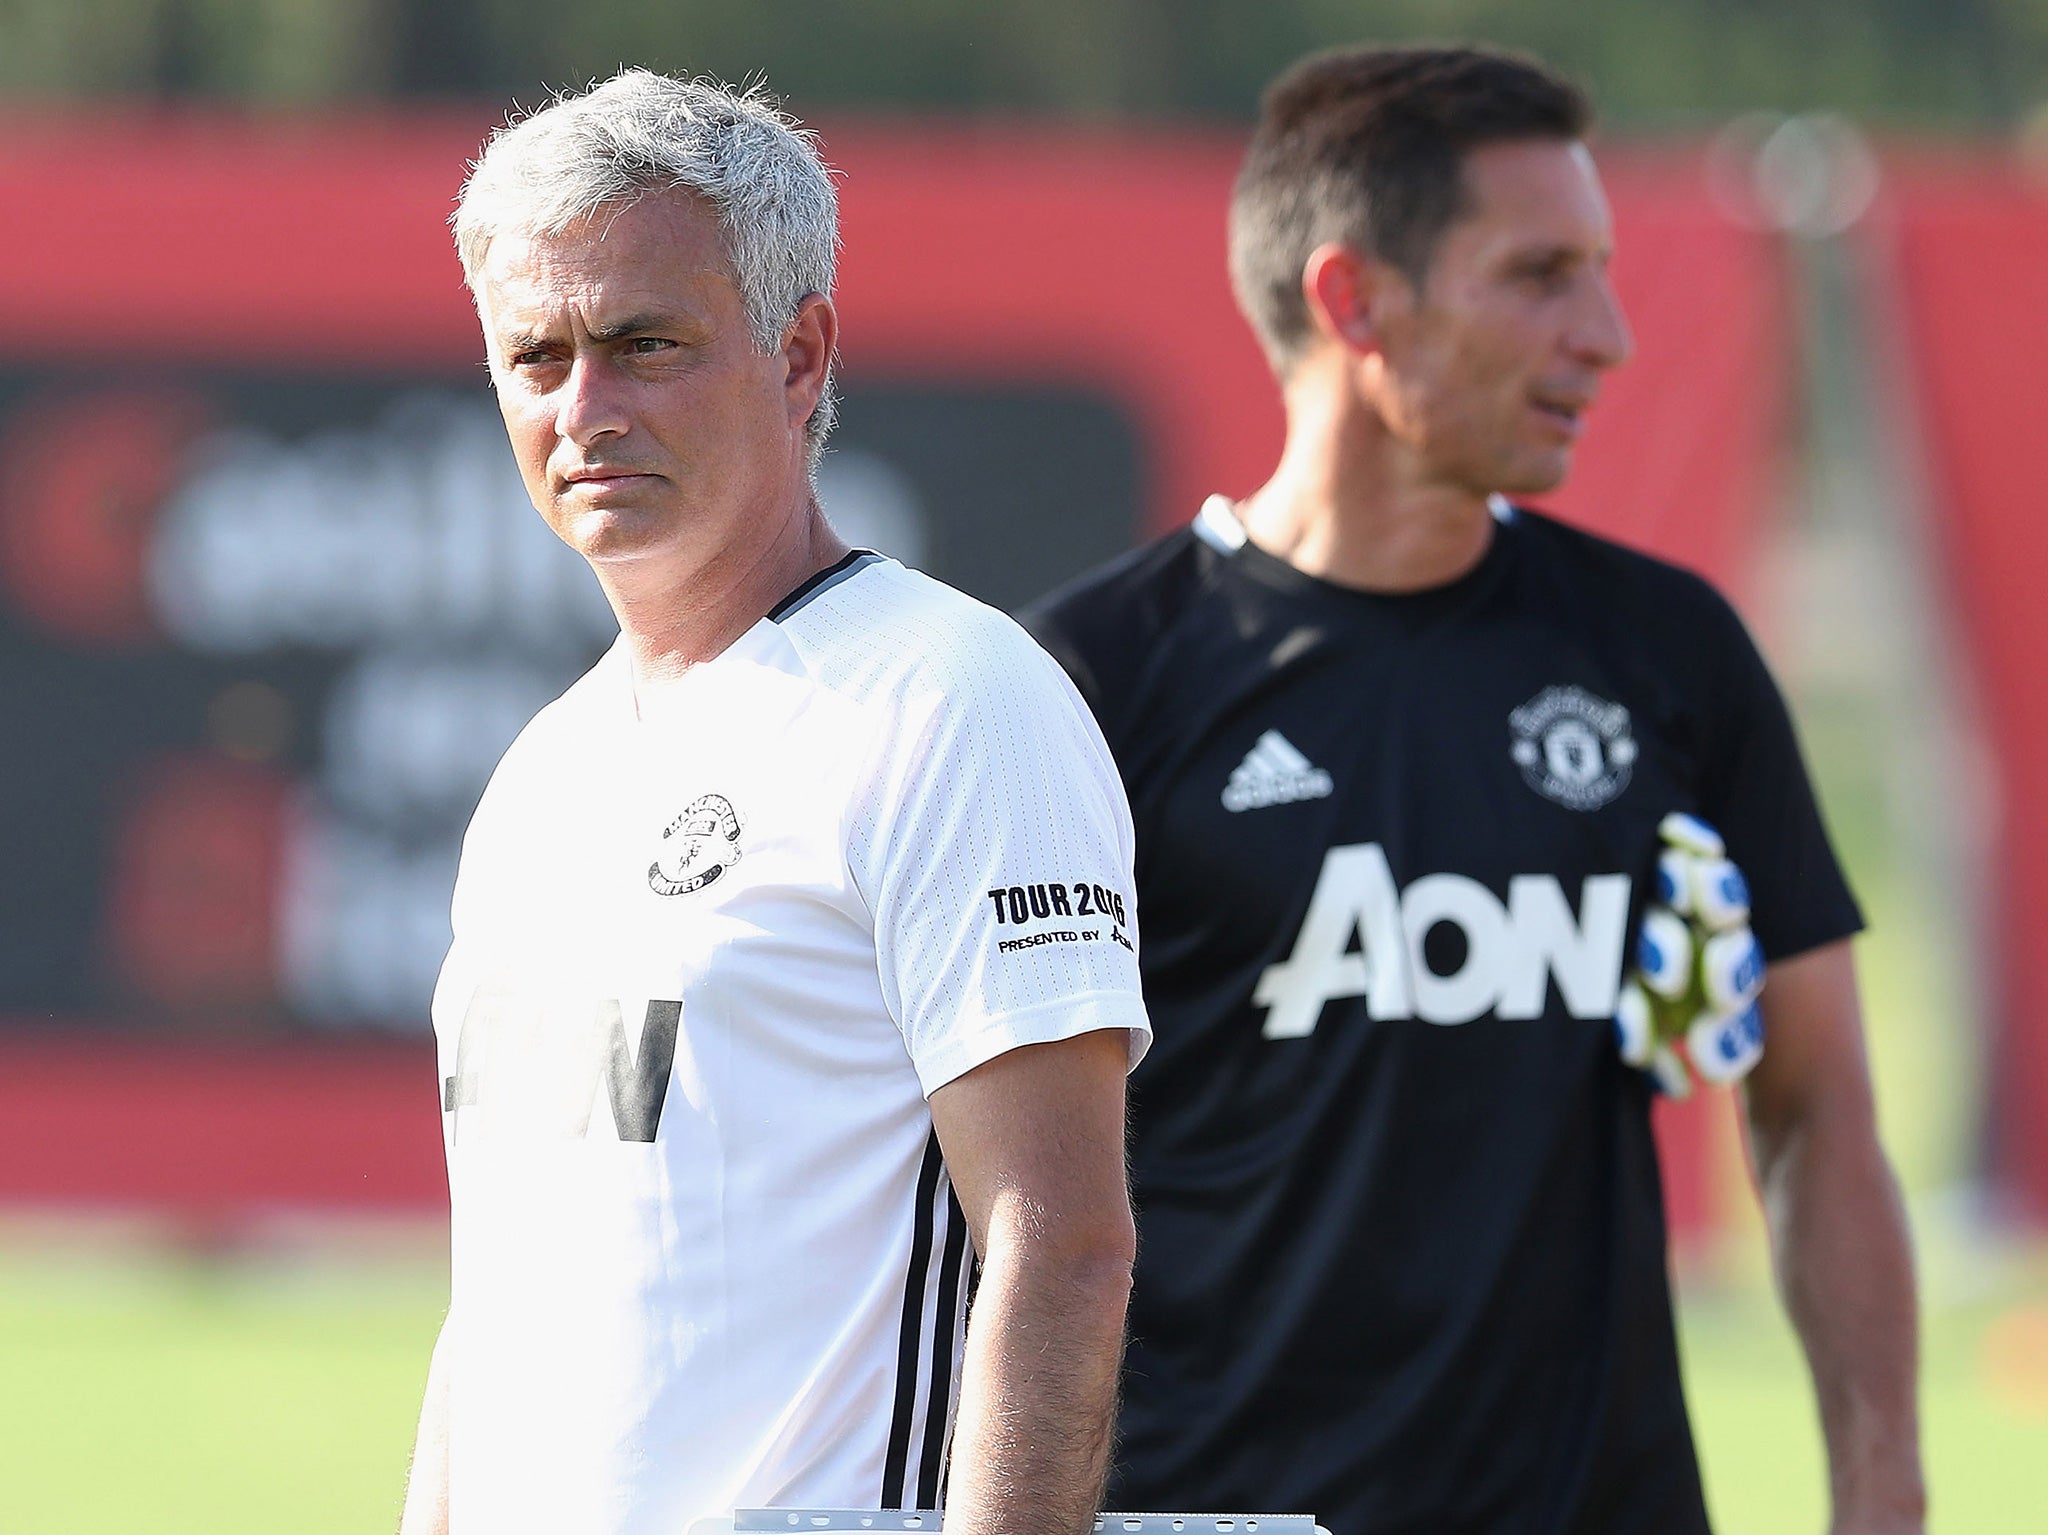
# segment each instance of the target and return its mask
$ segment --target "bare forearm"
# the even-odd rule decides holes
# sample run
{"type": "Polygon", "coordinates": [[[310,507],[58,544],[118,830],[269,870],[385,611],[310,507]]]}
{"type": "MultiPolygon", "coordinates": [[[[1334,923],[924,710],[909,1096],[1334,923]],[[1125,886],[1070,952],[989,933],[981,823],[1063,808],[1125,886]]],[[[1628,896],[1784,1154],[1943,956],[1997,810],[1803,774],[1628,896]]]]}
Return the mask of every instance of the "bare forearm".
{"type": "Polygon", "coordinates": [[[1110,1453],[1135,1239],[1123,1159],[1124,1085],[1129,1040],[1121,1030],[1096,1030],[1066,1040],[1012,1050],[936,1090],[931,1099],[934,1125],[985,1266],[969,1324],[944,1535],[1086,1535],[1099,1506],[1110,1453]]]}
{"type": "Polygon", "coordinates": [[[1925,1495],[1919,1458],[1917,1415],[1917,1323],[1910,1243],[1896,1184],[1861,1102],[1845,1105],[1816,1106],[1806,1121],[1776,1137],[1758,1137],[1758,1164],[1780,1290],[1810,1362],[1828,1454],[1835,1529],[1842,1532],[1918,1532],[1924,1524],[1925,1495]]]}
{"type": "Polygon", "coordinates": [[[985,1268],[970,1329],[945,1528],[946,1535],[1078,1535],[1089,1530],[1100,1503],[1110,1455],[1130,1277],[1128,1257],[1113,1253],[1074,1264],[1053,1264],[1012,1254],[993,1255],[985,1268]]]}

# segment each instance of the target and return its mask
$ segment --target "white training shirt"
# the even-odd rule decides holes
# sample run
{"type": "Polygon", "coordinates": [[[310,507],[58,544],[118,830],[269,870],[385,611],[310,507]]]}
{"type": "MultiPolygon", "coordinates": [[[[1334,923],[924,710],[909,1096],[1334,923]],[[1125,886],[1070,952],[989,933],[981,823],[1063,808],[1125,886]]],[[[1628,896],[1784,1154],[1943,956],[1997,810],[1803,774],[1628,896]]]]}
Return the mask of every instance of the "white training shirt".
{"type": "Polygon", "coordinates": [[[1112,1027],[1129,1031],[1133,1062],[1149,1041],[1134,950],[1131,820],[1117,774],[1093,720],[1059,668],[1004,616],[888,559],[860,551],[800,589],[720,656],[637,702],[621,646],[532,721],[499,765],[466,837],[454,901],[454,941],[434,998],[453,1215],[452,1302],[444,1343],[451,1393],[452,1535],[674,1535],[737,1506],[929,1507],[938,1500],[955,1396],[971,1253],[933,1136],[926,1095],[1007,1049],[1112,1027]]]}

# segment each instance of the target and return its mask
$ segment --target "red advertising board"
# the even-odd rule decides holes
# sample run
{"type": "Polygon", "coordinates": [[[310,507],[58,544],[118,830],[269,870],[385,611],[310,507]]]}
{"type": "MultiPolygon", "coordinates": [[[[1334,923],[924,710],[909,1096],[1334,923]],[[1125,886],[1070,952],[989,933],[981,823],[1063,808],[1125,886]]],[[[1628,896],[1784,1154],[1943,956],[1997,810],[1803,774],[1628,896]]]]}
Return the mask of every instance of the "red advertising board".
{"type": "MultiPolygon", "coordinates": [[[[365,123],[174,119],[10,121],[0,191],[27,231],[0,251],[0,675],[14,674],[15,730],[40,750],[0,777],[24,871],[0,897],[0,926],[26,935],[0,963],[0,1072],[0,1197],[411,1204],[433,1198],[439,1161],[423,1020],[459,822],[508,731],[589,658],[606,625],[583,576],[536,543],[481,387],[474,323],[445,230],[454,192],[485,119],[365,123]],[[80,1114],[135,1128],[59,1176],[43,1151],[80,1114]]],[[[1100,136],[1048,127],[845,126],[826,140],[845,176],[842,299],[847,411],[824,491],[828,508],[907,541],[933,572],[1006,604],[1189,514],[1209,491],[1249,491],[1278,452],[1280,419],[1271,381],[1232,304],[1223,271],[1224,210],[1236,149],[1220,136],[1100,136]]],[[[1622,246],[1616,270],[1640,352],[1605,392],[1562,512],[1742,588],[1765,500],[1786,373],[1776,249],[1716,213],[1692,155],[1610,156],[1622,246]]],[[[1672,1205],[1681,1227],[1707,1217],[1703,1116],[1689,1108],[1670,1129],[1672,1205]]]]}
{"type": "MultiPolygon", "coordinates": [[[[2036,483],[2048,395],[2040,360],[2048,351],[2048,192],[2037,169],[1982,156],[1965,162],[1923,160],[1898,166],[1890,195],[1898,309],[1886,317],[1902,330],[1922,425],[1935,527],[1979,692],[1997,780],[1998,824],[1992,835],[1994,885],[1984,906],[1996,925],[1983,944],[1995,957],[1987,1151],[1999,1185],[2015,1193],[2026,1216],[2048,1222],[2048,973],[2036,913],[2048,906],[2048,839],[2028,811],[2048,795],[2048,609],[2039,590],[2048,567],[2048,528],[2036,483]]],[[[1951,793],[1968,794],[1969,763],[1959,762],[1951,793]]]]}

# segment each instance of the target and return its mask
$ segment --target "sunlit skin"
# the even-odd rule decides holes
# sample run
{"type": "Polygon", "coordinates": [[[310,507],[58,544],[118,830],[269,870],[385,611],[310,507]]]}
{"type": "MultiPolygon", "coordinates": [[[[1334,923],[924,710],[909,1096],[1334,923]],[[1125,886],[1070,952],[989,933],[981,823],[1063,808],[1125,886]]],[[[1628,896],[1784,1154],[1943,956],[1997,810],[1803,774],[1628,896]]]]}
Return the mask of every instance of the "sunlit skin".
{"type": "MultiPolygon", "coordinates": [[[[1539,140],[1484,146],[1464,162],[1467,211],[1444,232],[1421,283],[1340,243],[1321,246],[1305,261],[1302,282],[1315,337],[1282,372],[1289,435],[1272,479],[1238,508],[1253,542],[1308,573],[1361,590],[1398,593],[1444,585],[1475,567],[1497,531],[1487,496],[1541,494],[1562,483],[1605,373],[1627,360],[1632,344],[1609,278],[1613,223],[1590,156],[1578,143],[1539,140]]],[[[1898,1189],[1876,1137],[1850,946],[1846,939],[1770,965],[1762,1001],[1771,1045],[1744,1087],[1753,1147],[1781,1285],[1812,1366],[1828,1447],[1836,1535],[1920,1535],[1927,1502],[1917,1447],[1912,1259],[1898,1189]]]]}
{"type": "Polygon", "coordinates": [[[1611,214],[1590,155],[1581,143],[1535,139],[1482,146],[1464,160],[1466,210],[1441,235],[1422,282],[1339,242],[1320,246],[1305,263],[1302,286],[1316,334],[1282,379],[1289,438],[1274,477],[1244,504],[1245,521],[1255,541],[1314,574],[1367,589],[1405,590],[1441,584],[1477,563],[1491,535],[1487,496],[1541,493],[1562,483],[1604,374],[1627,359],[1633,345],[1608,273],[1614,241],[1611,214]]]}
{"type": "Polygon", "coordinates": [[[822,395],[837,330],[831,302],[815,295],[800,304],[779,348],[765,355],[755,348],[715,216],[690,194],[664,191],[600,214],[556,236],[503,232],[491,242],[475,283],[497,399],[529,496],[559,537],[591,563],[618,616],[640,678],[658,677],[717,654],[802,580],[846,552],[819,512],[807,475],[805,425],[822,395]]]}

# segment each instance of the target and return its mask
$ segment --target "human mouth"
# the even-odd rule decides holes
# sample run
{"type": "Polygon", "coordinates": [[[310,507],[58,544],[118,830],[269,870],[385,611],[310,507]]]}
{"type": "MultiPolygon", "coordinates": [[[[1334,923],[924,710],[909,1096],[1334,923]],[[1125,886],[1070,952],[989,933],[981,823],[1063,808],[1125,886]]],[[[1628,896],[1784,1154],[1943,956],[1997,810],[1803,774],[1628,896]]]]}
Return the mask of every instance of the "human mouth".
{"type": "Polygon", "coordinates": [[[649,473],[618,466],[588,466],[570,471],[562,477],[570,488],[594,495],[625,489],[639,482],[655,478],[649,473]]]}
{"type": "Polygon", "coordinates": [[[1585,415],[1592,403],[1592,396],[1539,394],[1532,397],[1530,406],[1538,416],[1567,439],[1576,439],[1583,431],[1585,415]]]}

